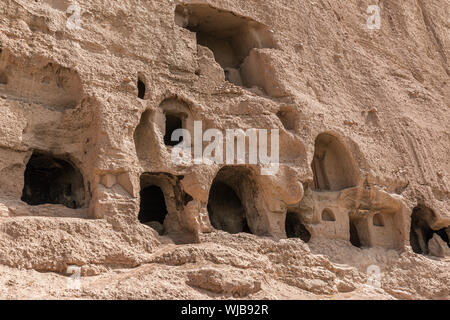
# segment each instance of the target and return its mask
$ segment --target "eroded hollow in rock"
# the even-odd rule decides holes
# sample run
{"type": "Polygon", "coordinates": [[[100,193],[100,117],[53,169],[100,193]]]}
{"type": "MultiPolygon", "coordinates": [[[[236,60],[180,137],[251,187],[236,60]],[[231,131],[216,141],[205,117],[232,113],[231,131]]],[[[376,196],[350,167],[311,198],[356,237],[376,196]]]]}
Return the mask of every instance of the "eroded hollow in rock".
{"type": "Polygon", "coordinates": [[[0,93],[6,95],[9,99],[23,101],[31,103],[40,104],[49,109],[57,111],[63,111],[74,108],[80,103],[83,95],[82,81],[78,73],[75,69],[62,66],[54,61],[50,61],[46,58],[39,56],[32,57],[20,56],[15,56],[9,49],[4,51],[0,56],[0,93]]]}
{"type": "Polygon", "coordinates": [[[327,221],[331,222],[336,221],[336,219],[334,213],[329,209],[324,209],[322,213],[322,221],[327,221]]]}
{"type": "Polygon", "coordinates": [[[351,219],[350,222],[350,241],[352,245],[356,247],[360,247],[362,246],[361,241],[359,235],[358,229],[354,220],[351,219]]]}
{"type": "Polygon", "coordinates": [[[311,234],[310,233],[302,222],[299,216],[296,212],[290,212],[288,211],[286,215],[285,227],[286,235],[289,238],[299,238],[303,241],[305,242],[309,242],[311,238],[311,234]]]}
{"type": "Polygon", "coordinates": [[[165,145],[170,146],[175,146],[182,142],[184,137],[180,137],[179,141],[172,140],[172,136],[174,132],[175,131],[183,128],[183,121],[182,119],[179,115],[167,113],[165,115],[166,120],[165,123],[165,128],[166,128],[165,132],[164,141],[165,145]]]}
{"type": "Polygon", "coordinates": [[[8,81],[8,79],[5,73],[1,72],[0,73],[0,84],[3,85],[7,85],[8,81]]]}
{"type": "Polygon", "coordinates": [[[69,208],[77,209],[83,206],[85,194],[84,187],[83,177],[79,170],[69,161],[51,156],[51,155],[38,152],[34,152],[28,162],[25,172],[24,182],[24,187],[21,200],[30,205],[53,204],[61,204],[69,208]]]}
{"type": "Polygon", "coordinates": [[[297,113],[296,114],[295,109],[291,108],[282,108],[276,114],[282,123],[285,129],[289,131],[296,131],[298,127],[298,123],[299,121],[297,113]]]}
{"type": "Polygon", "coordinates": [[[140,193],[140,209],[138,218],[140,222],[145,224],[158,223],[162,226],[168,212],[167,209],[164,194],[160,187],[154,185],[143,188],[140,193]]]}
{"type": "Polygon", "coordinates": [[[215,182],[212,186],[210,193],[210,199],[208,203],[208,210],[210,213],[211,222],[214,228],[223,230],[233,234],[244,232],[249,232],[249,228],[245,216],[245,210],[239,198],[234,190],[227,185],[221,182],[215,182]]]}
{"type": "Polygon", "coordinates": [[[164,131],[164,144],[167,146],[175,146],[183,141],[183,136],[178,136],[178,138],[173,135],[176,130],[181,129],[189,130],[192,137],[193,123],[193,119],[190,107],[186,102],[177,98],[168,98],[161,103],[159,107],[163,115],[164,123],[162,127],[164,131]]]}
{"type": "MultiPolygon", "coordinates": [[[[254,74],[247,76],[241,67],[244,61],[249,55],[250,51],[255,48],[274,48],[275,46],[271,31],[264,25],[249,18],[239,16],[231,12],[217,9],[206,4],[195,4],[181,5],[176,6],[175,17],[176,24],[189,30],[196,33],[198,44],[208,48],[214,53],[215,59],[225,71],[226,79],[230,82],[240,86],[250,87],[254,85],[250,79],[254,78],[254,74]]],[[[258,69],[258,74],[262,71],[258,69]]]]}
{"type": "Polygon", "coordinates": [[[315,144],[315,152],[312,164],[312,168],[314,175],[314,187],[318,190],[325,190],[335,191],[347,188],[354,187],[358,184],[358,171],[351,155],[347,148],[334,136],[327,133],[322,133],[317,138],[315,144]]]}
{"type": "Polygon", "coordinates": [[[176,244],[196,242],[196,235],[190,226],[190,221],[184,210],[186,205],[194,198],[184,192],[181,185],[182,176],[175,176],[169,173],[161,172],[146,172],[141,175],[140,180],[140,208],[138,216],[138,220],[142,223],[155,230],[161,235],[169,236],[176,244]]]}
{"type": "Polygon", "coordinates": [[[419,205],[413,209],[413,212],[411,218],[410,243],[412,248],[415,253],[428,255],[429,253],[428,243],[433,237],[436,234],[441,237],[441,238],[450,248],[449,238],[445,228],[437,230],[433,230],[431,226],[436,218],[435,213],[429,208],[423,205],[419,205]]]}
{"type": "Polygon", "coordinates": [[[134,139],[137,156],[140,160],[150,158],[154,152],[156,141],[154,137],[154,130],[152,122],[152,111],[146,110],[142,115],[139,124],[136,129],[134,133],[134,139]]]}
{"type": "Polygon", "coordinates": [[[383,227],[385,226],[384,220],[382,215],[380,214],[375,214],[373,217],[373,224],[374,226],[383,227]]]}
{"type": "Polygon", "coordinates": [[[211,186],[208,203],[208,211],[211,223],[214,228],[234,234],[244,232],[253,233],[253,226],[261,224],[261,219],[256,208],[255,200],[255,196],[257,192],[255,183],[253,180],[250,169],[243,167],[225,167],[219,171],[211,186]]]}
{"type": "Polygon", "coordinates": [[[173,192],[171,179],[168,175],[160,174],[145,173],[141,175],[140,182],[141,189],[140,194],[140,208],[138,216],[138,220],[142,223],[154,229],[161,235],[165,234],[167,225],[166,221],[170,210],[175,210],[169,199],[165,199],[170,192],[173,192]]]}
{"type": "Polygon", "coordinates": [[[138,80],[137,84],[138,92],[138,98],[140,99],[144,99],[146,95],[146,86],[144,81],[139,77],[138,80]]]}

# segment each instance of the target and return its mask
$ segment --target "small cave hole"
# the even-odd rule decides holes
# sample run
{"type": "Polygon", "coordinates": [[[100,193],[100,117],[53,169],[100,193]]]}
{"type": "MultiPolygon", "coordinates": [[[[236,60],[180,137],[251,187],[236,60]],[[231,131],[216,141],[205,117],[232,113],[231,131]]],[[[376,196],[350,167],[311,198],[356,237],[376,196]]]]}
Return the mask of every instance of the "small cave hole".
{"type": "Polygon", "coordinates": [[[322,133],[317,138],[315,142],[315,149],[314,158],[312,164],[312,169],[314,176],[314,186],[316,190],[325,191],[336,191],[348,188],[355,187],[358,183],[359,176],[357,168],[351,154],[344,144],[340,142],[338,138],[333,135],[326,133],[322,133]]]}
{"type": "Polygon", "coordinates": [[[322,213],[322,220],[324,221],[328,221],[332,222],[337,220],[336,219],[334,213],[329,209],[324,209],[322,213]]]}
{"type": "Polygon", "coordinates": [[[175,131],[179,129],[183,129],[183,122],[182,118],[176,115],[168,114],[166,114],[166,126],[164,140],[165,145],[170,146],[175,146],[182,142],[184,137],[180,137],[179,141],[176,141],[172,140],[172,136],[174,132],[175,131]]]}
{"type": "Polygon", "coordinates": [[[84,184],[81,172],[72,164],[64,159],[56,158],[50,155],[38,152],[34,152],[27,164],[25,172],[24,183],[24,187],[21,200],[32,206],[46,204],[61,204],[69,208],[76,209],[83,206],[84,195],[84,184]]]}
{"type": "Polygon", "coordinates": [[[138,88],[138,98],[141,99],[145,99],[146,93],[146,86],[143,80],[140,79],[142,78],[138,78],[137,86],[138,88]]]}
{"type": "Polygon", "coordinates": [[[208,211],[211,223],[214,228],[220,230],[235,234],[243,232],[247,233],[251,233],[245,215],[245,210],[239,197],[233,188],[222,182],[217,181],[213,183],[211,188],[208,203],[208,211]]]}
{"type": "Polygon", "coordinates": [[[293,212],[287,212],[285,226],[286,234],[288,238],[299,238],[306,243],[310,241],[311,237],[311,236],[310,232],[309,232],[301,221],[297,213],[293,212]]]}
{"type": "Polygon", "coordinates": [[[383,216],[380,214],[375,214],[373,218],[373,224],[374,226],[383,227],[385,226],[383,216]]]}
{"type": "Polygon", "coordinates": [[[160,187],[156,186],[149,186],[142,189],[140,193],[140,209],[138,218],[141,223],[148,225],[156,230],[161,234],[163,233],[163,227],[166,216],[168,212],[167,209],[164,194],[160,187]]]}

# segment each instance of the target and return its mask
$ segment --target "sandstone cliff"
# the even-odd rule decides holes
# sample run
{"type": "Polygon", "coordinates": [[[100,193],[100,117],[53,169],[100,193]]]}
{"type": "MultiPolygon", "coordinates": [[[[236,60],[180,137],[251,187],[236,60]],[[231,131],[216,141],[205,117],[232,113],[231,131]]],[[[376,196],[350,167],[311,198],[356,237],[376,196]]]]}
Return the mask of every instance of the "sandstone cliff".
{"type": "Polygon", "coordinates": [[[450,165],[449,2],[442,0],[319,1],[281,0],[115,1],[87,0],[1,0],[0,15],[0,298],[55,298],[170,299],[174,298],[331,299],[449,299],[450,165]],[[199,121],[205,129],[279,129],[280,166],[274,175],[262,175],[263,165],[223,165],[208,163],[177,163],[172,160],[170,134],[180,127],[192,132],[199,121]],[[81,289],[67,288],[68,266],[81,266],[81,289]],[[381,28],[372,30],[367,27],[369,5],[380,6],[381,28]]]}

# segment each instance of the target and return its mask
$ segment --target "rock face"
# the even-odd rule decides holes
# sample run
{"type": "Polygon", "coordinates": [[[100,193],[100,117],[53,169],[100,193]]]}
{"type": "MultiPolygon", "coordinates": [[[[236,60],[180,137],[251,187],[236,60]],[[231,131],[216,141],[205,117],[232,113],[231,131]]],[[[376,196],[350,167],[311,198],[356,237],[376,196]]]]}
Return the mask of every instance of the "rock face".
{"type": "Polygon", "coordinates": [[[450,299],[450,262],[448,254],[450,231],[450,163],[448,154],[450,113],[448,2],[441,0],[419,0],[412,3],[382,2],[379,29],[367,27],[379,18],[367,13],[370,1],[349,2],[284,0],[121,1],[107,6],[102,1],[6,0],[0,4],[0,276],[0,298],[229,298],[306,299],[315,298],[450,299]],[[278,142],[269,132],[268,150],[280,153],[276,171],[264,161],[251,162],[251,129],[278,129],[278,142]],[[227,143],[241,138],[228,135],[227,130],[246,130],[249,151],[241,154],[227,143]],[[81,290],[67,289],[68,266],[81,266],[81,290]],[[198,147],[211,151],[215,160],[232,153],[232,162],[211,161],[198,147]],[[207,134],[199,137],[198,131],[223,136],[225,147],[207,134]],[[190,134],[175,139],[181,129],[190,134]],[[180,140],[188,150],[179,148],[180,140]]]}

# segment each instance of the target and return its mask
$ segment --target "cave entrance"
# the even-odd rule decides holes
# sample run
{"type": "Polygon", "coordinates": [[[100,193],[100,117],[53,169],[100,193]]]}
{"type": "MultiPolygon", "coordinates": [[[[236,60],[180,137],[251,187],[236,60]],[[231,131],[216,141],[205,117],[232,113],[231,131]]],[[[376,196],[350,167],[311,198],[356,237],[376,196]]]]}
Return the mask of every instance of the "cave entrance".
{"type": "Polygon", "coordinates": [[[315,149],[314,158],[312,164],[312,168],[314,175],[314,185],[315,189],[323,191],[336,191],[351,187],[355,187],[358,183],[358,174],[356,166],[350,153],[346,147],[333,135],[326,133],[322,133],[317,138],[315,142],[315,149]]]}
{"type": "Polygon", "coordinates": [[[207,47],[213,52],[216,61],[224,70],[227,81],[239,86],[251,87],[253,84],[251,78],[245,73],[241,67],[252,49],[257,48],[275,48],[272,32],[265,25],[246,17],[239,16],[232,12],[218,9],[206,4],[182,4],[176,6],[175,17],[176,24],[189,30],[196,33],[197,39],[197,43],[202,46],[207,47]]]}
{"type": "Polygon", "coordinates": [[[310,233],[302,222],[299,216],[296,212],[290,212],[288,211],[286,215],[285,228],[286,232],[286,236],[289,238],[299,238],[306,243],[310,241],[311,237],[310,233]]]}
{"type": "Polygon", "coordinates": [[[362,212],[357,212],[349,214],[349,225],[350,241],[353,246],[360,248],[366,248],[371,247],[373,242],[371,236],[371,232],[369,223],[370,218],[366,215],[360,213],[362,212]]]}
{"type": "Polygon", "coordinates": [[[38,152],[33,153],[27,164],[24,179],[24,187],[21,200],[30,205],[55,204],[61,204],[69,208],[76,209],[82,207],[85,195],[83,178],[81,172],[71,163],[65,160],[51,156],[51,155],[38,152]]]}
{"type": "Polygon", "coordinates": [[[350,241],[352,245],[359,248],[362,246],[360,238],[358,231],[358,229],[354,220],[350,219],[350,241]]]}
{"type": "Polygon", "coordinates": [[[218,173],[211,187],[207,206],[210,220],[213,227],[230,233],[235,234],[243,232],[248,233],[255,233],[255,228],[259,227],[266,222],[259,215],[256,205],[256,199],[258,195],[257,189],[250,169],[245,167],[233,166],[222,168],[218,173]]]}
{"type": "Polygon", "coordinates": [[[414,208],[411,218],[410,243],[412,248],[415,253],[428,255],[429,253],[428,243],[433,237],[436,234],[450,247],[449,237],[447,233],[445,228],[443,229],[435,230],[431,228],[432,223],[434,219],[436,219],[435,213],[431,209],[421,205],[414,208]]]}
{"type": "Polygon", "coordinates": [[[141,99],[145,99],[146,93],[146,86],[144,81],[139,77],[138,80],[137,84],[138,92],[138,98],[141,99]]]}
{"type": "Polygon", "coordinates": [[[240,199],[236,193],[231,187],[224,183],[219,181],[213,183],[211,189],[208,204],[208,211],[210,216],[210,220],[214,228],[219,229],[234,234],[245,232],[250,233],[250,232],[245,215],[245,210],[240,199]]]}
{"type": "Polygon", "coordinates": [[[179,129],[183,129],[183,121],[181,116],[173,114],[167,113],[166,112],[165,132],[164,141],[165,145],[170,146],[175,146],[182,142],[184,137],[180,137],[179,141],[173,141],[172,138],[173,132],[179,129]]]}
{"type": "Polygon", "coordinates": [[[154,185],[148,186],[142,189],[140,193],[140,209],[138,218],[141,223],[146,224],[152,227],[160,233],[164,232],[163,231],[163,227],[166,216],[168,212],[167,209],[164,194],[160,187],[154,185]]]}

